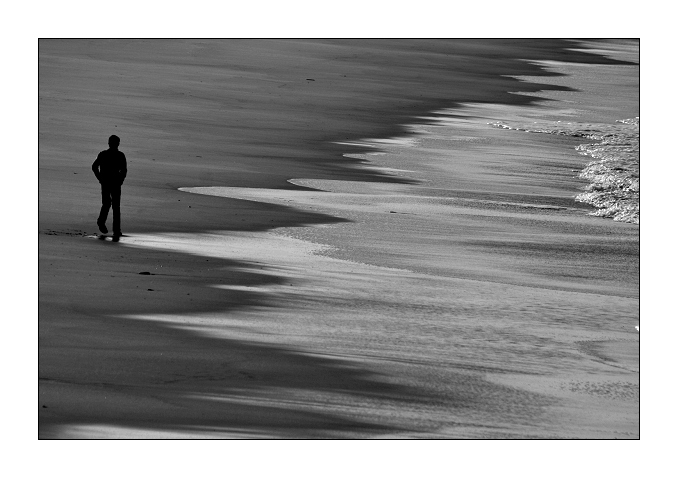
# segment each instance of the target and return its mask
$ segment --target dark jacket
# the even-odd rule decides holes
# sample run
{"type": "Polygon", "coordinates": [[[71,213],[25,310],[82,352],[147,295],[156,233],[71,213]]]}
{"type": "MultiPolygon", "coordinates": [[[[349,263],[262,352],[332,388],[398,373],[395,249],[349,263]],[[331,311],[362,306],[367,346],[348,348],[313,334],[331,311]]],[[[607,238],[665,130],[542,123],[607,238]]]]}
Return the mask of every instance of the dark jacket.
{"type": "Polygon", "coordinates": [[[100,183],[110,185],[122,185],[126,177],[127,171],[126,158],[123,152],[116,149],[109,149],[99,153],[96,159],[92,165],[92,170],[100,183]]]}

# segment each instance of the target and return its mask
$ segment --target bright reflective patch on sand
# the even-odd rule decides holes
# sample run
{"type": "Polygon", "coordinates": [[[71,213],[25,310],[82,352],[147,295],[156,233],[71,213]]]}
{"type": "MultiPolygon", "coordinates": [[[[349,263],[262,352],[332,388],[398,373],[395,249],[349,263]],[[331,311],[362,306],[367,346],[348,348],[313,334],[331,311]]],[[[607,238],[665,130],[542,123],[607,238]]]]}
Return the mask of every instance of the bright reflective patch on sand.
{"type": "Polygon", "coordinates": [[[304,208],[311,210],[321,210],[328,214],[351,218],[351,213],[391,213],[414,214],[421,216],[438,216],[448,220],[456,214],[469,214],[467,206],[486,206],[494,209],[489,213],[474,209],[473,215],[506,216],[514,216],[527,209],[558,210],[564,211],[569,208],[554,205],[480,199],[471,199],[442,196],[430,196],[417,191],[416,187],[383,183],[299,178],[289,180],[290,183],[316,190],[309,191],[229,187],[205,187],[179,188],[184,192],[304,208]]]}
{"type": "MultiPolygon", "coordinates": [[[[155,234],[136,234],[128,239],[124,244],[134,247],[148,248],[175,251],[207,257],[231,259],[245,261],[256,268],[255,264],[264,264],[271,260],[275,264],[280,255],[280,249],[285,250],[287,259],[282,261],[291,263],[308,253],[324,249],[326,246],[306,242],[272,233],[261,233],[230,231],[216,231],[208,233],[177,233],[155,234]]],[[[266,269],[259,273],[266,274],[266,269]]]]}
{"type": "Polygon", "coordinates": [[[139,427],[130,427],[114,425],[86,425],[69,425],[55,427],[56,436],[62,439],[105,439],[109,440],[124,439],[144,439],[148,440],[167,439],[236,439],[259,438],[275,438],[272,436],[257,432],[251,428],[246,429],[211,427],[193,427],[189,430],[162,430],[139,427]]]}
{"type": "MultiPolygon", "coordinates": [[[[333,392],[316,391],[304,389],[286,388],[283,396],[277,391],[263,392],[256,397],[244,389],[240,395],[236,389],[232,395],[211,394],[189,395],[192,399],[240,405],[268,407],[274,407],[289,410],[308,410],[321,413],[331,411],[335,413],[355,413],[357,399],[349,394],[333,392]]],[[[360,403],[360,414],[378,416],[384,414],[384,403],[376,401],[372,402],[362,399],[360,403]]],[[[416,410],[398,410],[401,417],[415,419],[418,414],[416,410]]]]}
{"type": "Polygon", "coordinates": [[[375,138],[365,139],[361,141],[349,142],[335,142],[335,144],[342,145],[362,147],[378,148],[381,146],[389,146],[412,147],[416,146],[418,142],[416,138],[408,137],[396,137],[394,138],[375,138]]]}
{"type": "Polygon", "coordinates": [[[204,257],[212,257],[240,261],[243,265],[237,269],[254,273],[257,277],[269,275],[272,284],[213,283],[210,287],[225,291],[224,302],[230,309],[246,298],[247,307],[223,312],[192,314],[146,314],[123,316],[127,319],[160,322],[172,328],[184,330],[207,337],[274,342],[284,335],[300,333],[298,329],[290,326],[326,312],[309,310],[305,314],[294,308],[302,303],[336,297],[349,297],[355,294],[354,286],[365,290],[383,285],[393,273],[392,269],[352,263],[321,255],[330,246],[309,242],[282,233],[262,232],[215,232],[200,234],[141,234],[130,237],[127,246],[179,252],[204,257]],[[259,305],[251,305],[254,299],[259,305]]]}
{"type": "Polygon", "coordinates": [[[184,314],[180,315],[166,314],[158,314],[128,315],[123,317],[127,319],[162,323],[169,328],[187,331],[200,336],[213,338],[224,339],[258,340],[262,331],[256,329],[254,325],[257,322],[249,321],[245,317],[241,317],[237,314],[222,314],[216,313],[212,314],[184,314]]]}
{"type": "Polygon", "coordinates": [[[275,293],[279,286],[249,286],[227,285],[214,285],[213,287],[225,290],[236,291],[250,292],[271,293],[275,293]]]}

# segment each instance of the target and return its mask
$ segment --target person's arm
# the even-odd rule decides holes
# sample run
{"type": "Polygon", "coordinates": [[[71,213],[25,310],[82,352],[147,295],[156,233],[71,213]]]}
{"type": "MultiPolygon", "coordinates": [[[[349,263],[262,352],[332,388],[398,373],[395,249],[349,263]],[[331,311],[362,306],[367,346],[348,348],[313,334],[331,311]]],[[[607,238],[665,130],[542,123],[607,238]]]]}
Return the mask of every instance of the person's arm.
{"type": "Polygon", "coordinates": [[[127,169],[126,158],[124,154],[125,153],[120,152],[122,158],[120,172],[120,185],[122,185],[126,177],[127,173],[127,169]]]}
{"type": "Polygon", "coordinates": [[[100,159],[100,155],[98,155],[97,158],[92,165],[92,169],[98,181],[101,182],[101,179],[99,169],[100,159]]]}

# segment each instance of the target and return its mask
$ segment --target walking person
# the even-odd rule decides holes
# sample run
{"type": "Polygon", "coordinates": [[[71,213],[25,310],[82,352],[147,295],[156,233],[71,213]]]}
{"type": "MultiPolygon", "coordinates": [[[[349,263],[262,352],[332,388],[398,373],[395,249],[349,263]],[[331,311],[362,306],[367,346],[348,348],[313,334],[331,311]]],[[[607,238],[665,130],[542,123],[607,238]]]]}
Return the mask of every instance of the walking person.
{"type": "Polygon", "coordinates": [[[102,204],[99,217],[97,223],[100,231],[105,235],[108,231],[106,222],[109,210],[112,205],[113,213],[113,234],[118,237],[122,235],[120,224],[120,207],[121,187],[126,177],[127,171],[126,158],[123,152],[119,151],[120,138],[115,135],[111,135],[108,141],[109,149],[100,152],[92,165],[92,169],[94,173],[101,185],[102,199],[102,204]]]}

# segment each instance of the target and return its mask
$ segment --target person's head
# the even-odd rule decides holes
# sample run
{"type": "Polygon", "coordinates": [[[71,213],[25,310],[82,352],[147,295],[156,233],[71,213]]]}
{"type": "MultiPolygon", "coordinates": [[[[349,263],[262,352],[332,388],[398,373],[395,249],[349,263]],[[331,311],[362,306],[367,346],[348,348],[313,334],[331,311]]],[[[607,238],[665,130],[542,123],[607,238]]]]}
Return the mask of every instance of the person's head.
{"type": "Polygon", "coordinates": [[[119,137],[115,135],[111,135],[108,140],[109,147],[112,148],[117,149],[120,143],[120,139],[119,137]]]}

